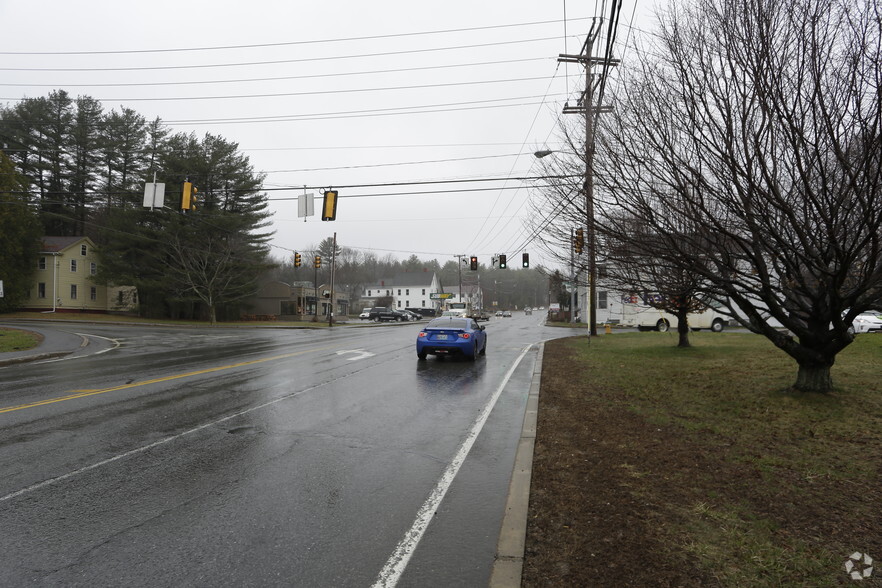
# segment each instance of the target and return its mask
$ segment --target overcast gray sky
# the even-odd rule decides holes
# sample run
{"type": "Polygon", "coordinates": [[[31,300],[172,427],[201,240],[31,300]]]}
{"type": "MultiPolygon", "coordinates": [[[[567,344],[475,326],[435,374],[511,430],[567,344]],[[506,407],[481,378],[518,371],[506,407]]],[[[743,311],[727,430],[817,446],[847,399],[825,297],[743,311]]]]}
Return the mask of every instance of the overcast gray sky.
{"type": "MultiPolygon", "coordinates": [[[[218,134],[238,144],[257,170],[265,172],[275,231],[273,254],[277,259],[316,244],[336,231],[339,244],[407,258],[412,253],[444,262],[456,254],[479,255],[486,264],[494,254],[530,252],[534,264],[546,258],[532,243],[524,221],[530,192],[517,180],[418,185],[411,182],[518,177],[537,174],[533,151],[554,146],[554,132],[564,102],[578,97],[580,66],[557,64],[558,53],[578,53],[593,16],[609,16],[609,3],[554,0],[447,1],[439,2],[338,0],[334,2],[253,0],[119,2],[115,1],[0,0],[0,18],[5,33],[0,38],[0,101],[6,103],[59,89],[100,99],[106,110],[127,106],[151,119],[158,116],[174,131],[218,134]],[[296,199],[305,185],[319,196],[323,187],[340,188],[337,222],[298,219],[296,199]]],[[[651,27],[649,2],[623,0],[615,57],[624,57],[630,26],[651,27]]]]}

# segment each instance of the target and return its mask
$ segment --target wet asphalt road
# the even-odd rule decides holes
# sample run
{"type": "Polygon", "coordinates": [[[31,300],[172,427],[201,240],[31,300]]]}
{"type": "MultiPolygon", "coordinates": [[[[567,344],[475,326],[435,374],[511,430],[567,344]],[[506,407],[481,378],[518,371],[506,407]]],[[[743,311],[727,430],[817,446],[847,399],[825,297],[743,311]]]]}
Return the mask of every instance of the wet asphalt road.
{"type": "Polygon", "coordinates": [[[540,327],[541,316],[516,316],[487,322],[488,352],[474,363],[453,359],[418,362],[413,348],[419,324],[325,330],[127,327],[96,324],[49,327],[83,335],[89,344],[64,359],[0,367],[0,585],[83,586],[484,586],[489,579],[509,480],[539,341],[572,334],[569,330],[540,327]]]}

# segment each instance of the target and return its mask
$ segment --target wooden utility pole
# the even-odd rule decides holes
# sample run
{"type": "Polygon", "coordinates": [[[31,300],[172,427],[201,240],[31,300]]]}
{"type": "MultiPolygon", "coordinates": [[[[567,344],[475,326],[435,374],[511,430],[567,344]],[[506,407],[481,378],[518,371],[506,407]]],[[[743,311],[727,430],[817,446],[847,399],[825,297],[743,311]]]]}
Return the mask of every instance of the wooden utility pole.
{"type": "Polygon", "coordinates": [[[595,20],[579,55],[560,54],[558,61],[584,64],[585,70],[585,89],[576,106],[564,105],[563,114],[582,114],[585,118],[585,169],[583,191],[585,196],[588,262],[589,299],[588,306],[590,336],[597,336],[596,313],[597,308],[596,291],[597,272],[596,267],[596,243],[594,213],[593,174],[593,162],[595,150],[595,115],[601,112],[611,112],[611,107],[594,106],[594,89],[601,76],[596,81],[593,72],[593,64],[619,65],[619,60],[598,58],[592,56],[594,42],[600,29],[595,20]]]}

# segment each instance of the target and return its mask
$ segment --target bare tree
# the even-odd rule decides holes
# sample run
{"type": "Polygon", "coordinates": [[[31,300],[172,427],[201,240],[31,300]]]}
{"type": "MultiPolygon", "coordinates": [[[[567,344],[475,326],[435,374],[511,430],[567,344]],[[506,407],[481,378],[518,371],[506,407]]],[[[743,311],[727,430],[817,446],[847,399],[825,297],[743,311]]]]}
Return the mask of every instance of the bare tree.
{"type": "Polygon", "coordinates": [[[639,218],[655,236],[652,252],[638,242],[631,245],[669,266],[693,272],[709,283],[708,291],[725,305],[729,314],[752,331],[764,335],[793,358],[799,366],[795,389],[828,393],[832,387],[830,371],[837,354],[854,340],[848,328],[857,313],[877,305],[882,297],[882,167],[880,163],[880,85],[882,66],[879,0],[692,0],[660,16],[660,28],[651,47],[626,61],[632,66],[616,89],[616,112],[600,119],[597,173],[601,187],[597,202],[599,231],[623,238],[626,228],[617,219],[639,218]],[[681,231],[685,218],[695,231],[681,231]]]}

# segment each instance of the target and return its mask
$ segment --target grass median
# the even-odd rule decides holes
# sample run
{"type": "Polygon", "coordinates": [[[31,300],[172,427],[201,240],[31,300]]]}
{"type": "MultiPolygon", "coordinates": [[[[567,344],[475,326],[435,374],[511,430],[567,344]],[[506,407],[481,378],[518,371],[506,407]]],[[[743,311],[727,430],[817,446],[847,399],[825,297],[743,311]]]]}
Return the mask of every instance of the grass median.
{"type": "MultiPolygon", "coordinates": [[[[836,390],[827,396],[793,393],[789,387],[796,379],[796,364],[764,338],[747,333],[692,333],[693,348],[676,348],[676,333],[630,333],[556,340],[546,343],[524,571],[524,586],[837,586],[850,581],[844,562],[856,551],[882,558],[882,385],[879,378],[882,335],[862,335],[837,358],[832,373],[836,390]]],[[[879,583],[882,572],[863,585],[879,583]]]]}
{"type": "Polygon", "coordinates": [[[36,333],[10,328],[0,327],[0,353],[18,351],[23,351],[35,348],[42,340],[42,336],[36,333]]]}

